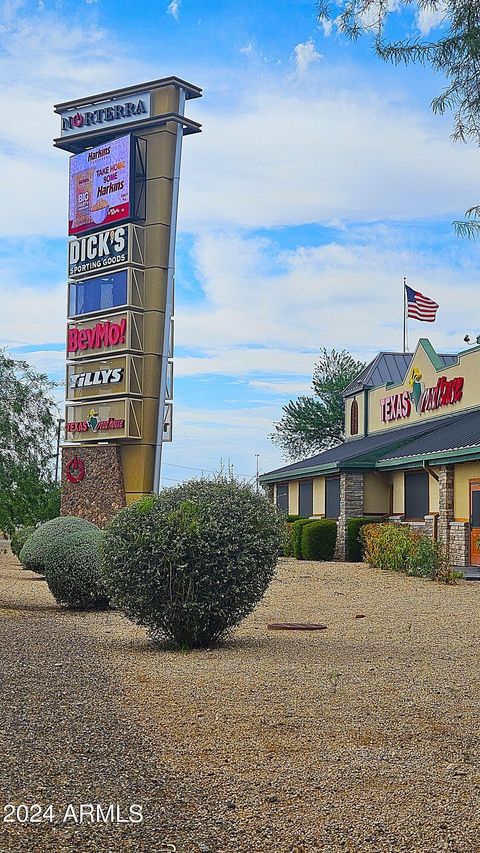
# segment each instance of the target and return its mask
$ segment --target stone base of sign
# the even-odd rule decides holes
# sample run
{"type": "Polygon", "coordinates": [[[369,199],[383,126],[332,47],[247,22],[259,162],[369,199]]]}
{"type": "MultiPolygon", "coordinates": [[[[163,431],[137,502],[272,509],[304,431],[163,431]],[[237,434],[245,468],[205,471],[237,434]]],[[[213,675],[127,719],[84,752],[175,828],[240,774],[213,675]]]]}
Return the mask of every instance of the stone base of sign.
{"type": "Polygon", "coordinates": [[[86,519],[104,528],[114,515],[125,506],[125,495],[119,447],[115,445],[64,447],[62,451],[61,515],[78,516],[86,519]]]}

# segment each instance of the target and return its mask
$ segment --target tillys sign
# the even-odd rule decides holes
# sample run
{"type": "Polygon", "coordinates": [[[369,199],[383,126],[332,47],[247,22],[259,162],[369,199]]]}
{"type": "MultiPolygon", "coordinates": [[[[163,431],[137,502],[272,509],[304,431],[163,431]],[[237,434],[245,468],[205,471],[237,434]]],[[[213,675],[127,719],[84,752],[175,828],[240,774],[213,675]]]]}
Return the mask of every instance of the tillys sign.
{"type": "Polygon", "coordinates": [[[151,98],[150,93],[143,93],[139,95],[133,95],[127,100],[121,101],[117,98],[99,103],[86,105],[78,109],[74,108],[66,110],[61,113],[61,136],[73,136],[78,134],[92,132],[104,128],[132,123],[151,116],[151,98]]]}
{"type": "Polygon", "coordinates": [[[127,225],[106,230],[76,239],[70,241],[68,251],[68,268],[69,276],[73,276],[96,270],[100,270],[128,262],[128,244],[129,234],[127,225]]]}

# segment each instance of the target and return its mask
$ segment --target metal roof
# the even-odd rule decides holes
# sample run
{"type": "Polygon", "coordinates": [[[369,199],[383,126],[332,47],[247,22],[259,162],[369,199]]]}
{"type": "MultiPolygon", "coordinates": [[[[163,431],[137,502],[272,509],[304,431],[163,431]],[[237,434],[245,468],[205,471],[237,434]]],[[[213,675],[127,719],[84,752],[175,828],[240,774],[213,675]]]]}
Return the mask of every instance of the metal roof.
{"type": "MultiPolygon", "coordinates": [[[[380,352],[375,358],[346,388],[343,393],[345,397],[367,388],[379,387],[387,384],[401,384],[406,376],[414,353],[380,352]]],[[[455,363],[458,359],[458,355],[446,354],[437,354],[438,358],[444,367],[455,363]]]]}
{"type": "Polygon", "coordinates": [[[341,470],[342,468],[395,467],[413,458],[428,461],[434,454],[437,461],[442,454],[454,454],[458,456],[463,451],[470,456],[477,453],[480,458],[480,410],[476,409],[462,414],[452,415],[405,427],[371,435],[359,440],[346,442],[307,459],[294,463],[264,474],[260,479],[264,482],[286,478],[309,476],[328,470],[341,470]]]}
{"type": "Polygon", "coordinates": [[[480,410],[477,409],[441,420],[441,424],[427,435],[420,436],[402,447],[401,452],[389,450],[380,458],[384,461],[402,459],[406,457],[431,454],[443,451],[448,452],[469,448],[480,447],[480,410]]]}
{"type": "MultiPolygon", "coordinates": [[[[371,434],[363,438],[343,443],[314,456],[279,468],[262,475],[261,482],[267,482],[270,478],[275,480],[284,475],[290,479],[296,473],[301,476],[314,473],[314,469],[322,469],[327,466],[332,468],[353,467],[374,467],[376,462],[388,458],[395,458],[400,455],[411,456],[411,444],[418,445],[423,440],[427,453],[431,451],[430,438],[432,433],[438,434],[443,427],[452,435],[457,433],[459,421],[467,417],[463,415],[451,415],[381,432],[371,434]],[[402,454],[394,453],[402,447],[402,454]]],[[[480,446],[480,409],[467,414],[477,420],[477,438],[480,446]]]]}

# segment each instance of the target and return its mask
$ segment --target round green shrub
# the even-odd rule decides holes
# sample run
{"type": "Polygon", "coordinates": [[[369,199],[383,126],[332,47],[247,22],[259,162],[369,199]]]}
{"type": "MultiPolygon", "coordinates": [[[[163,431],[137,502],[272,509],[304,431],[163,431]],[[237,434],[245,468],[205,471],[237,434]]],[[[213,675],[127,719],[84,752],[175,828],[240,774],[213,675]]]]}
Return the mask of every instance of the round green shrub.
{"type": "Polygon", "coordinates": [[[304,518],[300,518],[292,524],[291,531],[291,549],[295,558],[299,560],[303,559],[301,547],[301,538],[303,525],[304,526],[311,523],[311,519],[304,518]]]}
{"type": "Polygon", "coordinates": [[[18,528],[12,535],[10,545],[12,553],[18,558],[23,547],[26,542],[35,531],[35,526],[29,526],[25,525],[18,528]]]}
{"type": "Polygon", "coordinates": [[[171,641],[180,648],[204,647],[211,644],[240,622],[262,598],[274,574],[278,552],[283,542],[285,517],[264,497],[231,479],[219,477],[214,480],[197,479],[142,499],[116,514],[106,533],[103,569],[104,580],[114,602],[131,620],[149,629],[152,634],[171,641]]]}
{"type": "Polygon", "coordinates": [[[314,520],[301,528],[301,550],[303,559],[308,560],[332,560],[334,555],[337,535],[337,523],[331,519],[314,520]]]}
{"type": "Polygon", "coordinates": [[[50,590],[58,603],[70,608],[83,609],[100,609],[108,607],[109,599],[99,573],[103,538],[103,532],[95,525],[84,519],[71,516],[65,516],[48,521],[36,528],[21,550],[19,559],[25,568],[44,575],[50,590]]]}

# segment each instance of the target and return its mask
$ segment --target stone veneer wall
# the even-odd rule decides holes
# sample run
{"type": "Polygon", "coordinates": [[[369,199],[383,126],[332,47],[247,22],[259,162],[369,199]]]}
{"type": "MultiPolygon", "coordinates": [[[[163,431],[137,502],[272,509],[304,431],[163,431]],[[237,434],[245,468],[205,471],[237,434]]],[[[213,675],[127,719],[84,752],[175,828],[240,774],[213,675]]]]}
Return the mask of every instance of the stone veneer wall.
{"type": "Polygon", "coordinates": [[[454,518],[454,470],[452,465],[444,465],[439,467],[439,505],[438,528],[438,541],[448,548],[449,544],[449,539],[450,525],[454,518]]]}
{"type": "Polygon", "coordinates": [[[92,446],[62,447],[62,466],[61,515],[80,516],[104,528],[118,510],[125,506],[125,496],[119,446],[114,445],[92,446]],[[80,458],[85,463],[85,478],[77,483],[70,483],[66,476],[66,466],[73,456],[80,458]]]}
{"type": "Polygon", "coordinates": [[[470,529],[468,522],[456,522],[452,521],[449,526],[449,554],[452,565],[457,566],[465,566],[469,565],[470,551],[469,545],[470,529]]]}
{"type": "Polygon", "coordinates": [[[335,555],[335,559],[342,561],[346,560],[347,522],[349,518],[354,518],[363,516],[364,512],[364,477],[363,472],[342,472],[340,475],[340,513],[337,526],[337,538],[335,555]]]}

